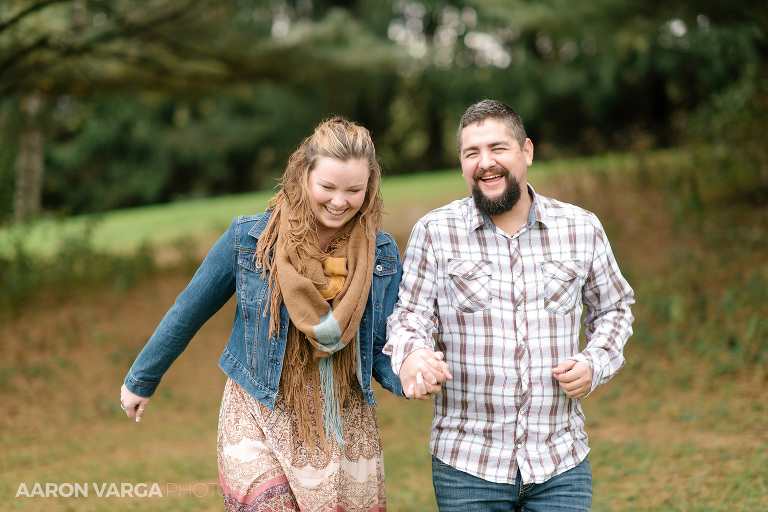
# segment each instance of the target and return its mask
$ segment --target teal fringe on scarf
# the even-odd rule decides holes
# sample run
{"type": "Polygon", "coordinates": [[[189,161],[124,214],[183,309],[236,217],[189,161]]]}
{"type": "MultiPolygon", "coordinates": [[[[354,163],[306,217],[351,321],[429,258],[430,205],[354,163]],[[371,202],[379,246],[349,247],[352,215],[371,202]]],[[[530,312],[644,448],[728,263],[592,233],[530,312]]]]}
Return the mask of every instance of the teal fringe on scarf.
{"type": "Polygon", "coordinates": [[[329,440],[332,432],[339,446],[344,446],[345,442],[343,438],[343,419],[341,413],[343,405],[338,403],[335,391],[335,384],[333,374],[333,356],[323,358],[318,362],[321,387],[324,398],[324,424],[326,435],[329,440]]]}

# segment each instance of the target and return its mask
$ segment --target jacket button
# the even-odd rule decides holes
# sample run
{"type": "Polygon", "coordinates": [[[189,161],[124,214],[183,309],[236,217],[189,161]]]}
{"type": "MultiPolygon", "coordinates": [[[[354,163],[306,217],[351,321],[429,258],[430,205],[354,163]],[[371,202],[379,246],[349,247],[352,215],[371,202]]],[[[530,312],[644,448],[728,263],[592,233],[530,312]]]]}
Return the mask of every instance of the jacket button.
{"type": "Polygon", "coordinates": [[[383,265],[376,265],[376,271],[381,272],[383,267],[381,266],[383,265]]]}

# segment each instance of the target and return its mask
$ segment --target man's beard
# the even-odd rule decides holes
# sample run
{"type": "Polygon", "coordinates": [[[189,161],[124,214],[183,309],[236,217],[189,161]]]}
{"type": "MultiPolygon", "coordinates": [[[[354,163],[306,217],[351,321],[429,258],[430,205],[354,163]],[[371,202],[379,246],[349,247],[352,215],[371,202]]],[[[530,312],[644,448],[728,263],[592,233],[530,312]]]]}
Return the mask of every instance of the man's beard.
{"type": "Polygon", "coordinates": [[[483,194],[477,183],[478,179],[476,177],[472,191],[472,195],[476,206],[480,212],[489,216],[495,216],[503,214],[513,209],[519,201],[522,193],[519,181],[505,170],[500,170],[507,181],[507,186],[502,195],[495,199],[489,198],[483,194]]]}

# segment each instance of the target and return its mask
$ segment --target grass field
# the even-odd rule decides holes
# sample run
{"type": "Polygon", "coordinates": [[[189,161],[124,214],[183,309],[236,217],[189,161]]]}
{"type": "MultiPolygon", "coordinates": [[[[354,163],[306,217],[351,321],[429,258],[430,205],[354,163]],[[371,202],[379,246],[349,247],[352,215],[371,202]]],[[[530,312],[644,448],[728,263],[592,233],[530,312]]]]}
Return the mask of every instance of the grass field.
{"type": "MultiPolygon", "coordinates": [[[[768,209],[761,205],[745,211],[722,210],[693,224],[682,223],[659,190],[640,184],[630,159],[605,165],[623,168],[627,173],[570,171],[590,161],[532,166],[530,178],[538,192],[585,206],[602,218],[620,265],[637,292],[635,334],[626,348],[627,365],[619,375],[584,401],[590,439],[596,511],[768,511],[768,388],[760,348],[768,345],[762,320],[768,316],[766,253],[768,209]],[[716,230],[720,216],[739,229],[716,230]]],[[[42,294],[35,302],[3,321],[0,331],[0,400],[4,412],[0,420],[0,510],[45,511],[222,510],[217,492],[216,445],[217,413],[225,378],[216,364],[231,329],[232,302],[207,323],[165,377],[141,424],[127,421],[119,405],[119,388],[128,367],[190,276],[189,269],[169,268],[118,290],[108,285],[78,289],[64,298],[42,294]],[[18,495],[23,484],[31,495],[37,483],[47,497],[18,495]],[[73,492],[75,483],[88,490],[88,496],[61,496],[73,492]]],[[[390,512],[435,511],[428,452],[431,403],[400,400],[377,388],[378,418],[384,445],[390,512]]],[[[267,195],[247,195],[108,214],[94,227],[94,243],[129,249],[143,240],[172,241],[177,235],[195,240],[201,253],[236,214],[255,212],[252,204],[263,204],[267,195]]],[[[467,193],[458,171],[387,179],[382,190],[389,213],[384,224],[403,248],[414,220],[428,210],[467,193]]]]}
{"type": "MultiPolygon", "coordinates": [[[[60,251],[64,245],[87,229],[91,231],[91,241],[96,250],[122,251],[131,250],[144,243],[159,246],[171,245],[181,239],[207,242],[226,228],[235,216],[262,212],[275,190],[269,190],[141,207],[62,219],[45,218],[26,226],[0,228],[0,254],[8,253],[18,240],[37,254],[46,255],[60,251]]],[[[467,196],[467,189],[458,169],[383,178],[382,195],[391,220],[386,227],[390,230],[409,228],[427,210],[444,204],[445,200],[467,196]]],[[[551,180],[567,174],[594,173],[623,173],[636,172],[640,163],[636,159],[621,155],[606,154],[601,157],[539,162],[535,166],[535,175],[542,180],[551,180]]],[[[685,156],[677,152],[660,153],[654,156],[654,162],[671,165],[685,156]]]]}

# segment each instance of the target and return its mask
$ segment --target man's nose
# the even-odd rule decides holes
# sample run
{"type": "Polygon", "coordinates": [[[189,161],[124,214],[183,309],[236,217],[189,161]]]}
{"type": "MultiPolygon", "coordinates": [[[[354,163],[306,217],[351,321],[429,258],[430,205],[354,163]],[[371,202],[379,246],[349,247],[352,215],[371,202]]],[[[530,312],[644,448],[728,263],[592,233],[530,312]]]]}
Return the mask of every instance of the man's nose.
{"type": "Polygon", "coordinates": [[[479,165],[481,169],[486,170],[495,167],[497,163],[493,154],[491,151],[483,151],[480,155],[479,165]]]}

